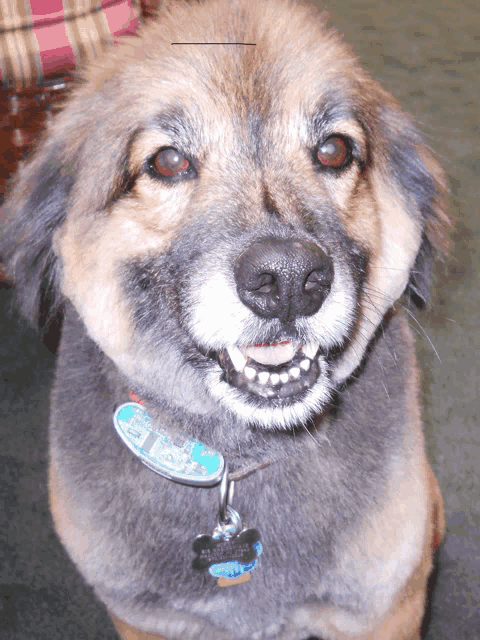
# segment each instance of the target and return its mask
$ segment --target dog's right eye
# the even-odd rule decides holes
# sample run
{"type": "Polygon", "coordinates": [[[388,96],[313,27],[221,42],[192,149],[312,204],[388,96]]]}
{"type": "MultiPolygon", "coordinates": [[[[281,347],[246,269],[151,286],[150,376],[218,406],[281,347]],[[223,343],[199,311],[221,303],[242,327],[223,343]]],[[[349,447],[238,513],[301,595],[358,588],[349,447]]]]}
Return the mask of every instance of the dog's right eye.
{"type": "Polygon", "coordinates": [[[191,168],[191,162],[175,148],[164,148],[157,153],[150,161],[150,169],[157,175],[166,178],[179,176],[187,174],[191,168]]]}
{"type": "Polygon", "coordinates": [[[317,159],[323,167],[334,169],[340,169],[346,167],[351,161],[352,157],[351,148],[347,140],[340,136],[333,135],[318,146],[317,153],[317,159]]]}

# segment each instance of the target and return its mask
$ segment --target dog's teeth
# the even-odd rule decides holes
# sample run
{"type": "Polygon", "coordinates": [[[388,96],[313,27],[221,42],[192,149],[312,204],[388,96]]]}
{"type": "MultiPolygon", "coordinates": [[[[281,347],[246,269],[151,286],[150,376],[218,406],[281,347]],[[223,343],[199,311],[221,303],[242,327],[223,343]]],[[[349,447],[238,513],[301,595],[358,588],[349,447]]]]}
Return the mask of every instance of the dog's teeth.
{"type": "Polygon", "coordinates": [[[230,358],[237,372],[241,372],[244,368],[247,361],[245,357],[240,350],[236,347],[232,346],[227,349],[230,358]]]}
{"type": "Polygon", "coordinates": [[[318,350],[318,345],[310,343],[303,345],[301,349],[306,356],[310,359],[313,360],[318,350]]]}
{"type": "Polygon", "coordinates": [[[277,344],[252,346],[238,348],[233,346],[228,348],[228,353],[235,368],[247,380],[264,386],[275,387],[286,384],[291,380],[301,380],[302,370],[308,373],[318,350],[318,345],[311,343],[302,345],[297,352],[291,342],[277,344]],[[261,365],[274,366],[293,360],[295,353],[306,356],[298,363],[286,370],[284,369],[278,372],[265,371],[261,365]]]}
{"type": "Polygon", "coordinates": [[[297,379],[300,377],[301,373],[300,368],[298,367],[291,367],[293,368],[289,369],[289,374],[292,378],[297,379]]]}
{"type": "Polygon", "coordinates": [[[308,371],[310,367],[310,360],[306,359],[300,362],[300,366],[304,371],[308,371]]]}
{"type": "Polygon", "coordinates": [[[280,375],[275,373],[272,373],[270,376],[270,381],[272,385],[276,385],[279,383],[280,379],[280,375]]]}
{"type": "Polygon", "coordinates": [[[246,366],[243,371],[244,374],[247,379],[252,380],[254,379],[256,375],[256,371],[254,368],[247,366],[246,366]]]}
{"type": "Polygon", "coordinates": [[[270,375],[268,372],[264,371],[258,374],[258,379],[259,383],[264,385],[265,384],[268,382],[270,375]]]}

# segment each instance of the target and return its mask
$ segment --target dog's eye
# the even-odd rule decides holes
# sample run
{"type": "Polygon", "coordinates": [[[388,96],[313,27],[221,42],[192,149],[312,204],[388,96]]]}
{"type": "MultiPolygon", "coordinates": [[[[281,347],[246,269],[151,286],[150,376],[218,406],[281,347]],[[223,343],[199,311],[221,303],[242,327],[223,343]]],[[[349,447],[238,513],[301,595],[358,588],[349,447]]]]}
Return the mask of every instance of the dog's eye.
{"type": "Polygon", "coordinates": [[[159,151],[152,159],[151,164],[152,169],[159,175],[163,177],[175,177],[187,173],[191,166],[189,160],[174,148],[166,148],[159,151]]]}
{"type": "Polygon", "coordinates": [[[331,136],[318,147],[317,153],[317,157],[319,161],[323,166],[336,169],[346,166],[351,161],[351,151],[349,146],[345,140],[338,136],[331,136]]]}

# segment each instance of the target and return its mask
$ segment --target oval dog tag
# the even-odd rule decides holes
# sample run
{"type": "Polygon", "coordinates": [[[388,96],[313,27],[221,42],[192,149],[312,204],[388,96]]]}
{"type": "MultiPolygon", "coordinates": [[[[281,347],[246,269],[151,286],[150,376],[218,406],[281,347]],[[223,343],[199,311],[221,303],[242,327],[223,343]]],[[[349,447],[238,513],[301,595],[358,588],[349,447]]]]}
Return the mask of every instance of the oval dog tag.
{"type": "Polygon", "coordinates": [[[149,468],[159,474],[171,480],[194,486],[211,486],[219,483],[222,477],[224,466],[224,460],[222,455],[205,445],[188,437],[175,435],[173,439],[166,431],[153,428],[151,418],[145,409],[139,404],[130,402],[120,405],[115,412],[113,420],[116,431],[128,448],[149,468]]]}

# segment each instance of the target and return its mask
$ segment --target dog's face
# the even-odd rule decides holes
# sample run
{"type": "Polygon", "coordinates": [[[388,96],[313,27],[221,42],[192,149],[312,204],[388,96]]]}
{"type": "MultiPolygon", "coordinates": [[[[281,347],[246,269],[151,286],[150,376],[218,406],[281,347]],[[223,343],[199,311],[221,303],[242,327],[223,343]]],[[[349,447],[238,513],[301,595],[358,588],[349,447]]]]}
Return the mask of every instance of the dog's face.
{"type": "Polygon", "coordinates": [[[116,363],[138,393],[202,414],[228,413],[245,423],[284,428],[305,422],[328,403],[332,388],[353,373],[386,312],[410,285],[418,296],[426,297],[430,249],[441,243],[443,184],[441,172],[412,125],[393,100],[361,68],[352,54],[315,11],[276,0],[257,3],[216,0],[205,5],[175,5],[139,37],[116,48],[90,69],[34,158],[21,172],[9,204],[18,217],[6,239],[13,248],[12,233],[23,238],[9,253],[27,312],[32,316],[42,278],[50,280],[50,297],[57,290],[74,304],[95,343],[116,363]]]}

